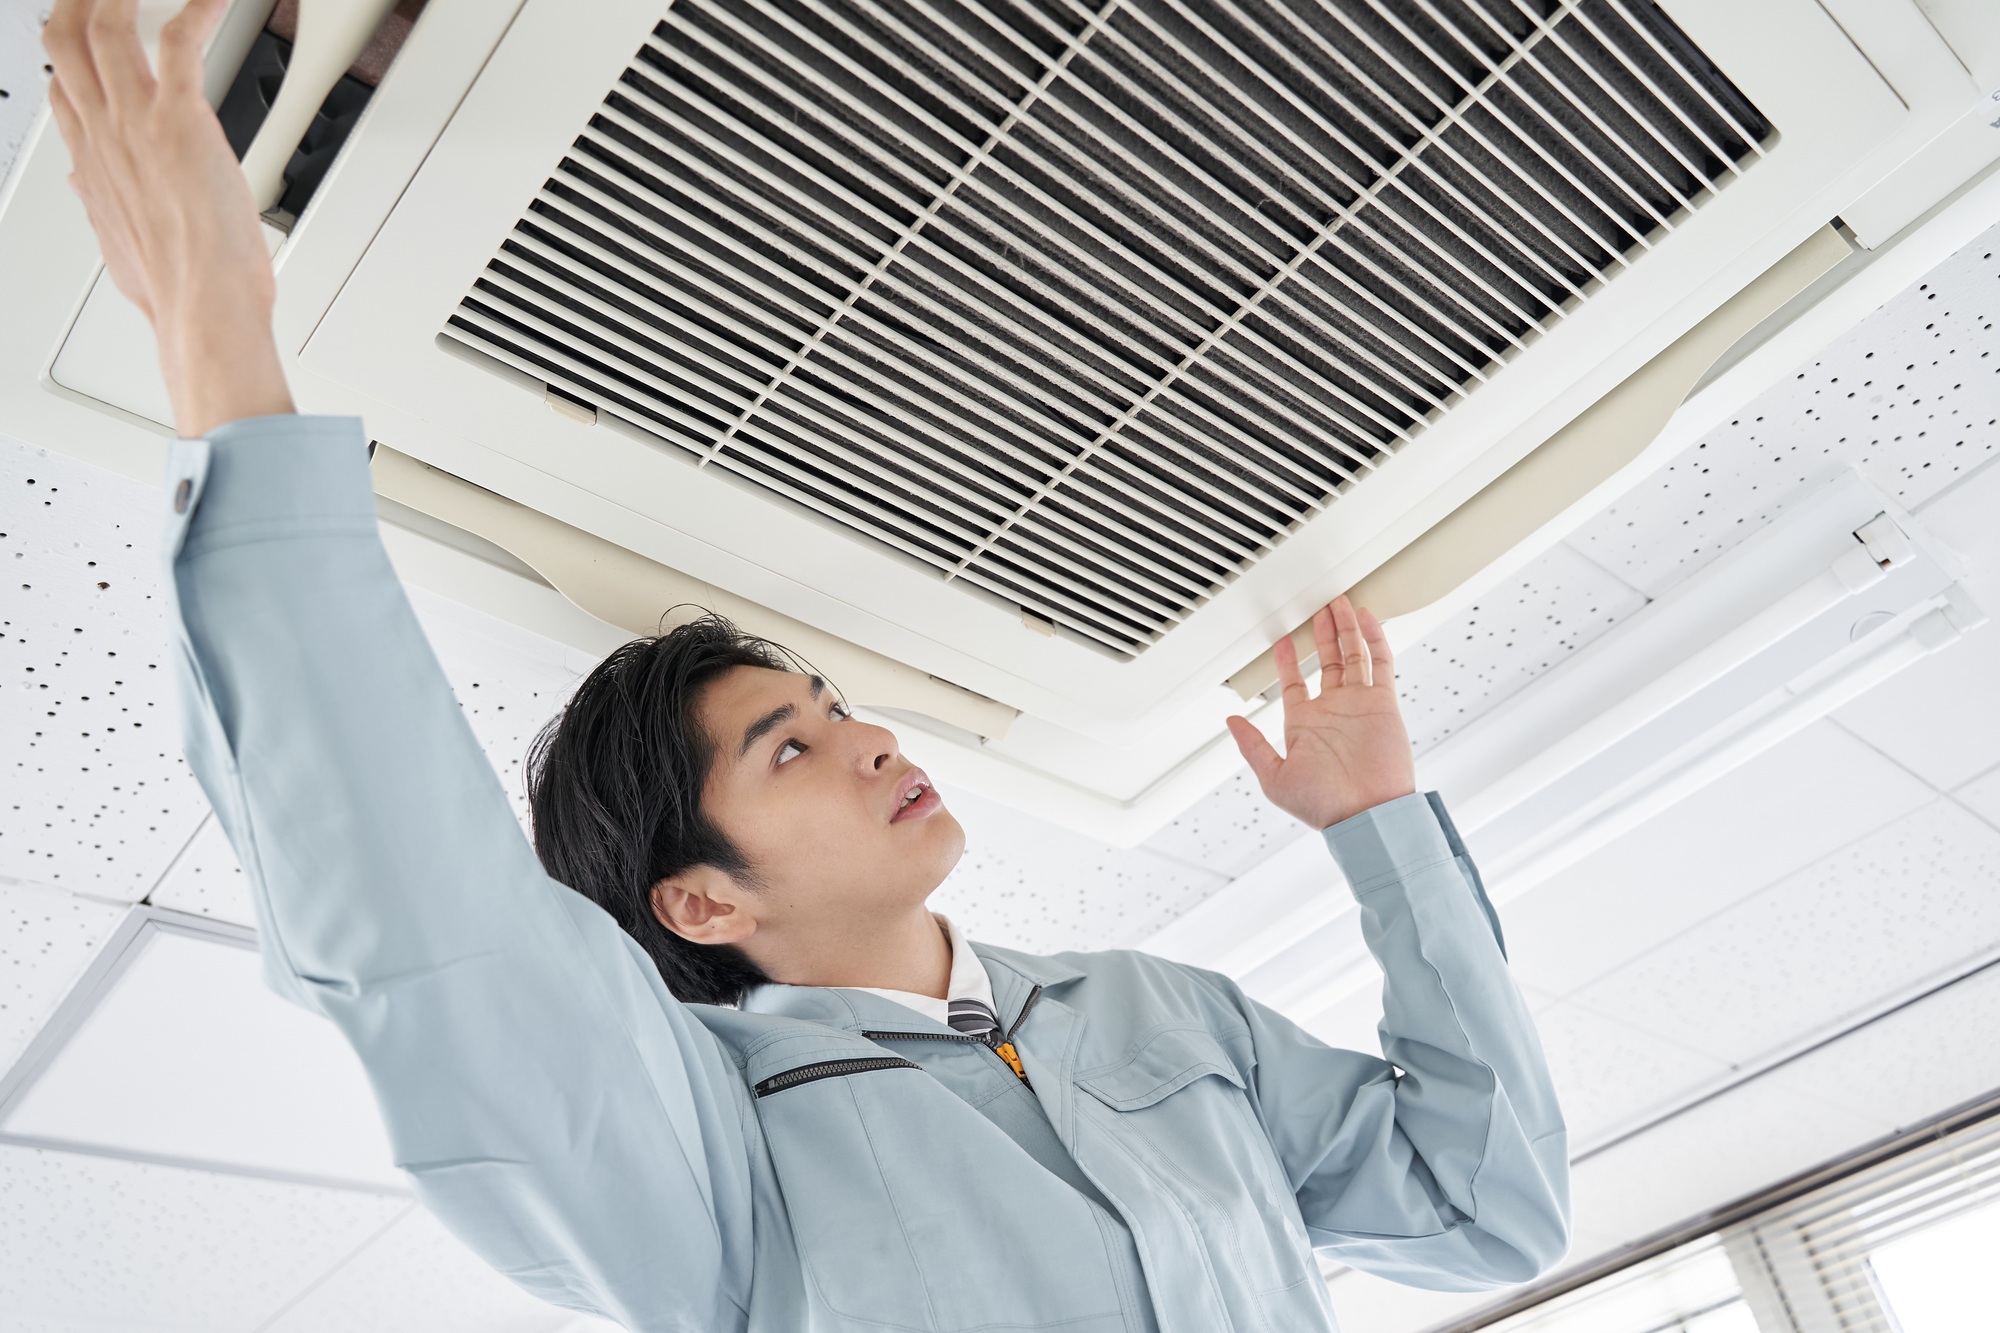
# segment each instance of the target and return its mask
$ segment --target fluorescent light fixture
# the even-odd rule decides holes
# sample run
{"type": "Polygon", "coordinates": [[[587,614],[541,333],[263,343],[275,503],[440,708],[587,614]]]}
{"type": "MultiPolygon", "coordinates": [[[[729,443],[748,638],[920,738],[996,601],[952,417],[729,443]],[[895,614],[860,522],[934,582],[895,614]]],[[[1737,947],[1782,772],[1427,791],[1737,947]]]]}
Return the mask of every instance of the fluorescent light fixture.
{"type": "Polygon", "coordinates": [[[263,986],[253,932],[197,917],[143,905],[132,912],[36,1039],[0,1081],[0,1142],[374,1192],[406,1193],[360,1063],[332,1024],[280,999],[263,986]]]}

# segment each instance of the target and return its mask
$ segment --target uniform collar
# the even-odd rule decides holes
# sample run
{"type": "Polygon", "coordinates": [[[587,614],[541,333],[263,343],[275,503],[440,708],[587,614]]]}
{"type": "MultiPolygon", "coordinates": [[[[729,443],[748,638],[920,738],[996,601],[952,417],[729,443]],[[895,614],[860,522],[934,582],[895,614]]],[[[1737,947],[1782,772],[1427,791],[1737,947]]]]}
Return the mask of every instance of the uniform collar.
{"type": "MultiPolygon", "coordinates": [[[[948,1034],[954,1030],[885,995],[858,988],[813,987],[766,983],[746,991],[739,1007],[746,1012],[771,1014],[813,1021],[852,1031],[935,1031],[948,1034]]],[[[995,1012],[1004,1028],[1012,1024],[1033,987],[1054,988],[1084,977],[1084,972],[1058,959],[1023,953],[978,942],[967,942],[969,954],[982,962],[991,984],[995,1012]]]]}

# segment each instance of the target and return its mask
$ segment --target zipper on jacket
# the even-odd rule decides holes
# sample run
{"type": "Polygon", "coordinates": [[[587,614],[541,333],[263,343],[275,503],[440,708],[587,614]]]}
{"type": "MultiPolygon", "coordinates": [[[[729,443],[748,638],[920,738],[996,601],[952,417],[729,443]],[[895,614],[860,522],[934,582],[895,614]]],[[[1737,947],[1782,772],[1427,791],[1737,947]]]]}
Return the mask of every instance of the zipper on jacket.
{"type": "Polygon", "coordinates": [[[921,1039],[977,1043],[994,1051],[1022,1083],[1029,1084],[1017,1056],[1010,1057],[1013,1051],[1013,1038],[1040,996],[1043,987],[1038,983],[1033,988],[1013,1022],[996,1041],[990,1043],[979,1037],[968,1033],[914,1032],[864,1030],[861,1035],[869,1040],[886,1039],[921,1039]]]}
{"type": "Polygon", "coordinates": [[[884,1056],[880,1057],[859,1057],[815,1063],[781,1072],[755,1084],[753,1090],[758,1098],[793,1087],[821,1079],[894,1068],[922,1068],[915,1063],[901,1057],[884,1056]]]}

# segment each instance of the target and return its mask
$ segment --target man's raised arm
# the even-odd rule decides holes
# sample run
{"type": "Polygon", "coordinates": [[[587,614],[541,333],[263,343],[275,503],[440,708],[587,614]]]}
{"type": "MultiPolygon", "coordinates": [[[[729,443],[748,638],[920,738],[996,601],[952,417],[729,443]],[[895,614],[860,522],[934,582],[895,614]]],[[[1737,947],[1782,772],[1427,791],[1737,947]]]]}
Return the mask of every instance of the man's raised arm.
{"type": "Polygon", "coordinates": [[[1496,916],[1439,799],[1416,794],[1410,748],[1394,696],[1392,655],[1379,623],[1341,599],[1314,620],[1322,667],[1321,692],[1310,698],[1288,639],[1276,648],[1286,707],[1286,753],[1283,758],[1243,719],[1231,724],[1267,795],[1324,834],[1357,899],[1365,939],[1384,971],[1383,1059],[1327,1046],[1217,977],[1248,1024],[1256,1058],[1253,1084],[1261,1122],[1287,1171],[1314,1246],[1355,1267],[1421,1287],[1468,1290],[1526,1281],[1555,1264],[1569,1244],[1568,1152],[1564,1124],[1531,1018],[1507,970],[1496,916]]]}
{"type": "Polygon", "coordinates": [[[267,974],[278,990],[334,1020],[362,1057],[398,1158],[434,1210],[492,1264],[541,1296],[639,1329],[743,1326],[751,1259],[750,1189],[742,1124],[747,1090],[709,1032],[667,993],[650,959],[598,908],[545,876],[431,652],[378,538],[363,430],[355,419],[293,416],[271,333],[272,276],[241,174],[201,93],[200,52],[223,0],[197,0],[167,27],[155,76],[134,32],[134,0],[62,0],[45,33],[56,75],[51,101],[112,278],[154,323],[181,433],[169,462],[168,576],[189,757],[252,884],[267,974]]]}

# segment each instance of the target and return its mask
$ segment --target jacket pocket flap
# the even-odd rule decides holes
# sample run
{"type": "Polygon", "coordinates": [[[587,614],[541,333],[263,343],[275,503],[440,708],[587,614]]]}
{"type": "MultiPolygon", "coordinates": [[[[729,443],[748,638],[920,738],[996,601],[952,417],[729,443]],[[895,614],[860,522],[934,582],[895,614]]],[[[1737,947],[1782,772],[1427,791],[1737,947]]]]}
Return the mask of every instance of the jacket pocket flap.
{"type": "Polygon", "coordinates": [[[1205,1075],[1216,1074],[1240,1089],[1245,1086],[1244,1076],[1212,1033],[1196,1028],[1163,1029],[1144,1041],[1128,1060],[1077,1076],[1077,1085],[1111,1108],[1124,1112],[1152,1105],[1205,1075]]]}

